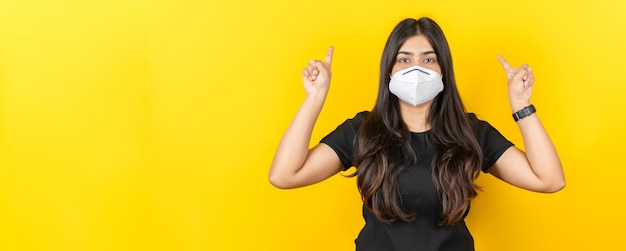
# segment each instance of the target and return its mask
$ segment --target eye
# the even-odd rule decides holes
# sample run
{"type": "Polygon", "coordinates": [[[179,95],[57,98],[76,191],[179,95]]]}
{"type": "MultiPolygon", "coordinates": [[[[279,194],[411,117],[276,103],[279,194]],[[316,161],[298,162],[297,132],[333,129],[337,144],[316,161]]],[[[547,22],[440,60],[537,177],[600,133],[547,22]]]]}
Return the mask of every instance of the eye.
{"type": "Polygon", "coordinates": [[[399,58],[398,61],[400,63],[408,63],[411,61],[407,58],[399,58]]]}
{"type": "Polygon", "coordinates": [[[427,58],[423,60],[425,61],[423,62],[428,63],[434,63],[437,61],[433,58],[427,58]]]}

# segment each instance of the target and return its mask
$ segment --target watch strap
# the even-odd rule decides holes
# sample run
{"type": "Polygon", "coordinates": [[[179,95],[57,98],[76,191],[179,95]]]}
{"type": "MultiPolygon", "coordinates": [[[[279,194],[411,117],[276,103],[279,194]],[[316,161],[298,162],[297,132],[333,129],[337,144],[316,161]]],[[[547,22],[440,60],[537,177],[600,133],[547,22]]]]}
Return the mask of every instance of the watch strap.
{"type": "Polygon", "coordinates": [[[516,122],[536,112],[534,105],[530,105],[522,109],[517,111],[512,114],[513,117],[515,122],[516,122]]]}

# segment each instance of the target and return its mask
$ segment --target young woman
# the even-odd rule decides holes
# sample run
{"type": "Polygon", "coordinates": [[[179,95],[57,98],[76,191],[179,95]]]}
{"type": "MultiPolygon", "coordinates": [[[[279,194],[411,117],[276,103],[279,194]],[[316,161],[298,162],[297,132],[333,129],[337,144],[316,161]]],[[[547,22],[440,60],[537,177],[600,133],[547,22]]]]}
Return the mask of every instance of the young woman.
{"type": "Polygon", "coordinates": [[[566,184],[560,161],[555,149],[530,102],[534,79],[532,71],[526,64],[514,69],[501,56],[499,59],[507,74],[510,106],[523,138],[526,152],[519,150],[488,123],[465,111],[456,86],[449,46],[440,27],[430,18],[404,19],[392,31],[384,48],[380,68],[379,90],[375,106],[371,112],[362,112],[347,120],[309,150],[309,144],[312,131],[329,89],[333,48],[329,47],[325,61],[312,60],[303,71],[303,81],[307,96],[279,144],[271,168],[269,178],[273,185],[280,188],[294,188],[314,184],[351,167],[356,166],[357,184],[364,204],[363,213],[366,223],[356,241],[356,250],[474,250],[473,239],[463,221],[470,208],[470,202],[477,194],[477,187],[473,182],[480,171],[489,173],[510,184],[532,191],[551,193],[561,190],[566,184]]]}

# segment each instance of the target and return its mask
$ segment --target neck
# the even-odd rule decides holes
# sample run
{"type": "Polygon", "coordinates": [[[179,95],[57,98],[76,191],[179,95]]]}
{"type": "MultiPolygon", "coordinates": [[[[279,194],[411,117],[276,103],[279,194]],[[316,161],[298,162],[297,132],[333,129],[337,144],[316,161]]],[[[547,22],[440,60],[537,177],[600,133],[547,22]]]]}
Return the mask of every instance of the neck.
{"type": "Polygon", "coordinates": [[[413,106],[405,102],[400,101],[400,111],[403,121],[411,132],[424,132],[430,130],[430,124],[428,120],[430,109],[432,104],[432,100],[417,106],[413,106]]]}

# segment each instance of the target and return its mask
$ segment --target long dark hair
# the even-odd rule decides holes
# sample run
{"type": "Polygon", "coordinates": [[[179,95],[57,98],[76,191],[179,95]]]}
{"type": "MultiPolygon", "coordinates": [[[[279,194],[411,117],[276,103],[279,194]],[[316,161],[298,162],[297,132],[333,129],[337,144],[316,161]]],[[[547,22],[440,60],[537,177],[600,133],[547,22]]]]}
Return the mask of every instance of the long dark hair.
{"type": "Polygon", "coordinates": [[[376,104],[359,129],[356,139],[358,143],[355,160],[357,183],[364,205],[382,221],[389,222],[399,219],[409,221],[414,219],[416,212],[406,212],[402,207],[402,203],[398,189],[398,175],[416,157],[410,145],[411,134],[401,117],[398,98],[389,92],[389,79],[399,49],[407,39],[416,35],[424,35],[432,45],[439,61],[444,83],[444,89],[434,100],[431,106],[428,118],[431,128],[430,138],[436,147],[436,153],[432,161],[432,177],[442,205],[443,214],[439,225],[450,225],[462,219],[470,204],[470,200],[476,196],[478,187],[474,182],[482,164],[482,154],[457,90],[453,69],[451,53],[446,39],[440,27],[432,20],[428,18],[406,19],[399,23],[390,34],[383,51],[380,67],[379,89],[376,104]]]}

